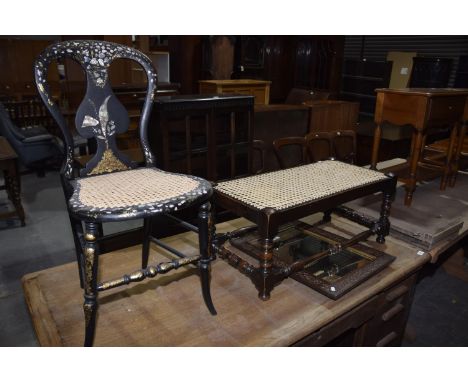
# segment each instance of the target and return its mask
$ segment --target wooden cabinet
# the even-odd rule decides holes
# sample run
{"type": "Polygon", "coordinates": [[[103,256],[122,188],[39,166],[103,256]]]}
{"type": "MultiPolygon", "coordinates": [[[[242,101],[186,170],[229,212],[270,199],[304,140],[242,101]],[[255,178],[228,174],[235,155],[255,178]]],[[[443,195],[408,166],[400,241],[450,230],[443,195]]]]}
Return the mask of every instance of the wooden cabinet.
{"type": "Polygon", "coordinates": [[[233,95],[206,96],[194,95],[158,97],[154,100],[154,105],[148,131],[149,144],[156,157],[158,167],[168,171],[177,172],[199,176],[212,181],[232,178],[251,173],[253,122],[253,106],[254,100],[252,96],[233,95]]]}
{"type": "MultiPolygon", "coordinates": [[[[49,45],[54,41],[52,40],[36,40],[9,38],[0,38],[0,66],[2,70],[0,72],[0,94],[10,96],[19,99],[28,98],[37,94],[33,76],[33,63],[37,56],[49,45]]],[[[57,96],[59,89],[59,77],[56,65],[51,65],[48,74],[48,80],[53,96],[57,96]]]]}
{"type": "Polygon", "coordinates": [[[351,102],[331,100],[321,100],[317,101],[308,101],[303,104],[309,107],[309,132],[344,130],[356,130],[359,113],[359,103],[355,102],[351,102]]]}
{"type": "Polygon", "coordinates": [[[458,65],[455,79],[454,86],[456,88],[468,88],[468,55],[464,55],[459,57],[458,65]]]}
{"type": "Polygon", "coordinates": [[[228,94],[233,93],[237,94],[250,95],[255,97],[255,105],[268,105],[269,103],[270,81],[243,79],[241,80],[205,80],[199,81],[199,88],[200,94],[228,94]]]}
{"type": "Polygon", "coordinates": [[[340,95],[343,100],[358,102],[360,103],[360,112],[361,116],[368,117],[373,116],[376,103],[376,98],[375,89],[388,87],[393,64],[391,61],[375,61],[347,59],[344,63],[344,67],[342,77],[342,90],[340,95]]]}
{"type": "Polygon", "coordinates": [[[227,94],[231,93],[240,94],[255,96],[255,105],[268,105],[270,102],[270,81],[252,80],[245,79],[247,80],[209,80],[199,81],[200,90],[200,94],[227,94]]]}
{"type": "Polygon", "coordinates": [[[453,60],[449,58],[427,57],[413,57],[413,66],[409,86],[411,88],[416,88],[420,87],[429,88],[443,88],[448,86],[449,78],[453,60]]]}
{"type": "Polygon", "coordinates": [[[284,101],[289,91],[293,88],[318,89],[324,89],[338,92],[340,84],[340,77],[344,45],[344,36],[243,36],[237,40],[237,50],[234,78],[251,78],[268,80],[272,81],[271,92],[271,98],[275,103],[284,101]]]}

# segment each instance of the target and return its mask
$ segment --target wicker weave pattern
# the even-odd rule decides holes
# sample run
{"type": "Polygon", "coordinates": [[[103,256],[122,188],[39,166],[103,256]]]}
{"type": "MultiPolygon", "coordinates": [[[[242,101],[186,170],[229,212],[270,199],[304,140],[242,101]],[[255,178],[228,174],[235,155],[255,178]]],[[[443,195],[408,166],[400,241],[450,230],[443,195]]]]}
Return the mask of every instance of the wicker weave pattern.
{"type": "Polygon", "coordinates": [[[144,168],[128,171],[124,171],[91,177],[84,178],[77,180],[75,190],[75,200],[79,205],[91,207],[97,209],[109,209],[124,208],[130,206],[138,206],[159,203],[178,198],[197,189],[201,185],[196,179],[182,175],[168,173],[152,168],[144,168]]]}
{"type": "Polygon", "coordinates": [[[257,209],[272,208],[279,210],[285,209],[333,195],[347,190],[386,179],[386,175],[379,172],[340,162],[330,160],[302,166],[219,183],[214,189],[257,209]]]}

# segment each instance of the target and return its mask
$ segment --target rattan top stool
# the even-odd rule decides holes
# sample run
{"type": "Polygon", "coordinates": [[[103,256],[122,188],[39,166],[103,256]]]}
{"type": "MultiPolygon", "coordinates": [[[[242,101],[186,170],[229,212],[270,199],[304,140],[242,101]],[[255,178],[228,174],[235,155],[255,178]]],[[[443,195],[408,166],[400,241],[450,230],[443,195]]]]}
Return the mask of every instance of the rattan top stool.
{"type": "Polygon", "coordinates": [[[329,221],[332,211],[367,227],[366,231],[349,240],[351,244],[375,234],[379,243],[383,243],[390,227],[389,216],[392,198],[395,192],[396,180],[394,176],[333,160],[325,161],[229,181],[221,182],[214,187],[214,201],[216,205],[231,211],[256,223],[263,246],[263,252],[259,254],[260,260],[257,267],[231,253],[227,254],[222,250],[222,244],[227,240],[247,232],[251,227],[218,236],[215,244],[221,258],[228,257],[228,261],[251,279],[257,288],[261,299],[266,300],[270,298],[270,293],[274,286],[292,273],[304,268],[307,264],[307,260],[286,268],[275,268],[272,261],[273,255],[273,241],[278,232],[279,226],[318,212],[324,212],[323,221],[329,221]],[[362,216],[347,208],[338,206],[344,203],[377,192],[382,192],[383,197],[379,221],[373,221],[362,216]]]}

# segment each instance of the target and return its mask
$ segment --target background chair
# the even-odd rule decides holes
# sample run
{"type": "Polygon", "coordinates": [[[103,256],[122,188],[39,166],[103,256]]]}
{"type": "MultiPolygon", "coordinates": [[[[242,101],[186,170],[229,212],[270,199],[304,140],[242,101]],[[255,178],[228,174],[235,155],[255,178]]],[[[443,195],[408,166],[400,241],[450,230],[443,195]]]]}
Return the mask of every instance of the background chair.
{"type": "Polygon", "coordinates": [[[333,147],[333,156],[338,160],[352,164],[356,164],[356,135],[355,131],[349,130],[342,130],[340,131],[334,131],[330,133],[333,147]]]}
{"type": "Polygon", "coordinates": [[[342,130],[344,131],[320,132],[310,133],[304,137],[291,137],[279,138],[273,142],[274,151],[281,169],[304,164],[325,160],[333,157],[338,160],[349,163],[354,164],[356,156],[356,135],[354,131],[342,130]],[[291,155],[291,149],[296,150],[295,156],[291,155]],[[294,161],[291,158],[301,159],[294,161]],[[298,149],[300,152],[300,157],[297,153],[298,149]]]}
{"type": "MultiPolygon", "coordinates": [[[[450,164],[449,162],[450,169],[448,172],[448,183],[450,187],[454,187],[456,182],[457,175],[459,170],[465,170],[468,166],[468,138],[466,125],[459,126],[457,140],[456,138],[456,143],[452,148],[452,159],[450,164]]],[[[447,155],[450,149],[450,138],[445,138],[447,139],[438,140],[424,147],[424,158],[427,160],[438,163],[442,162],[447,160],[447,155]]]]}
{"type": "Polygon", "coordinates": [[[309,157],[311,162],[315,162],[325,160],[330,158],[334,156],[333,143],[332,138],[332,134],[328,132],[313,132],[315,133],[310,133],[305,136],[307,151],[309,157]]]}
{"type": "Polygon", "coordinates": [[[198,264],[204,301],[212,315],[216,314],[210,295],[209,282],[209,264],[213,257],[210,240],[212,226],[209,200],[213,192],[210,183],[198,177],[165,172],[155,167],[155,159],[148,145],[147,128],[156,86],[156,74],[150,60],[139,51],[119,44],[99,41],[68,41],[50,45],[36,60],[34,68],[36,84],[42,99],[63,133],[66,149],[66,156],[61,172],[62,183],[74,236],[81,285],[84,289],[85,347],[93,344],[98,303],[97,296],[99,292],[161,274],[188,264],[198,264]],[[108,68],[115,58],[123,58],[135,61],[142,67],[147,77],[147,91],[139,125],[140,140],[145,159],[145,166],[140,168],[116,148],[116,135],[128,131],[129,119],[128,113],[113,93],[108,76],[108,68]],[[96,140],[97,153],[80,169],[76,168],[72,135],[58,106],[50,97],[47,81],[47,70],[52,60],[66,57],[78,62],[86,72],[87,80],[86,94],[76,113],[76,132],[85,138],[96,140]],[[130,220],[143,218],[142,268],[114,280],[103,282],[97,280],[98,269],[99,245],[103,222],[130,220]],[[164,214],[199,234],[200,255],[188,257],[152,236],[152,217],[164,214]],[[163,247],[179,258],[148,267],[150,240],[163,247]],[[190,206],[199,206],[197,227],[172,216],[171,212],[182,210],[190,206]]]}
{"type": "Polygon", "coordinates": [[[285,138],[280,138],[273,141],[273,147],[275,155],[278,161],[279,165],[282,169],[308,163],[309,159],[307,153],[307,149],[306,142],[304,137],[283,137],[285,138]]]}
{"type": "Polygon", "coordinates": [[[56,161],[57,158],[61,157],[62,153],[57,137],[53,136],[45,129],[39,126],[34,126],[19,128],[12,122],[8,112],[2,104],[0,104],[0,134],[6,138],[17,154],[22,164],[29,168],[42,171],[46,161],[51,160],[56,161]]]}

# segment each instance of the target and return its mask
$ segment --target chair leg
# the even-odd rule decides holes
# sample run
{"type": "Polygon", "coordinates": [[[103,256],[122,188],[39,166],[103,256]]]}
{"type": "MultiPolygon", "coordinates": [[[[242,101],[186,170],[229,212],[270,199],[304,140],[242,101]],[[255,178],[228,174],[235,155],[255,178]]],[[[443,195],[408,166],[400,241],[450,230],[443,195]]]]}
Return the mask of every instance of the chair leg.
{"type": "Polygon", "coordinates": [[[143,269],[147,268],[148,264],[150,245],[150,239],[152,224],[152,220],[149,216],[149,218],[144,218],[143,233],[142,257],[142,267],[143,269]]]}
{"type": "Polygon", "coordinates": [[[210,263],[212,258],[213,222],[213,217],[211,211],[211,204],[208,202],[200,206],[198,215],[199,221],[199,246],[201,258],[199,265],[202,290],[203,298],[208,309],[213,316],[217,314],[212,301],[210,290],[210,263]]]}
{"type": "Polygon", "coordinates": [[[84,286],[84,282],[83,261],[83,246],[80,237],[83,237],[83,227],[81,221],[69,215],[74,242],[78,267],[80,283],[80,286],[83,290],[84,286]]]}
{"type": "Polygon", "coordinates": [[[100,238],[104,237],[103,223],[97,223],[98,229],[98,237],[100,237],[100,238]]]}
{"type": "Polygon", "coordinates": [[[99,230],[98,224],[91,222],[85,222],[85,233],[84,238],[85,242],[84,251],[84,282],[84,302],[83,306],[85,319],[85,337],[84,346],[92,346],[94,338],[96,321],[97,307],[97,272],[98,266],[99,246],[97,242],[99,230]]]}

